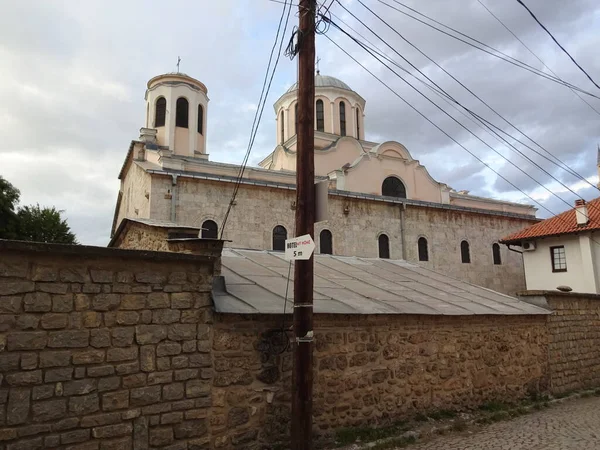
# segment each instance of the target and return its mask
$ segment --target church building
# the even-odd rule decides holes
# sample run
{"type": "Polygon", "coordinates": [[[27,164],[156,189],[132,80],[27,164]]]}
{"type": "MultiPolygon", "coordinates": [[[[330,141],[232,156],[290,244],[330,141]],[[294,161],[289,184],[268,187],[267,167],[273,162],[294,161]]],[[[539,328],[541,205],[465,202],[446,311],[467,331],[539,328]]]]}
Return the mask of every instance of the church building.
{"type": "MultiPolygon", "coordinates": [[[[462,280],[510,294],[525,288],[522,256],[499,245],[499,239],[537,222],[535,207],[470,195],[435,180],[401,143],[393,141],[378,143],[366,141],[366,100],[341,80],[317,73],[315,80],[315,176],[329,184],[329,219],[315,225],[316,252],[323,254],[405,260],[462,280]]],[[[201,229],[201,238],[221,237],[221,226],[228,208],[240,166],[213,161],[206,145],[208,126],[208,89],[202,82],[182,73],[171,73],[154,77],[147,83],[145,124],[138,139],[131,142],[119,176],[121,182],[111,233],[114,242],[122,231],[123,219],[201,229]]],[[[222,237],[230,247],[263,250],[283,250],[284,239],[294,236],[296,147],[297,85],[293,84],[274,104],[276,147],[255,167],[246,168],[222,237]]]]}

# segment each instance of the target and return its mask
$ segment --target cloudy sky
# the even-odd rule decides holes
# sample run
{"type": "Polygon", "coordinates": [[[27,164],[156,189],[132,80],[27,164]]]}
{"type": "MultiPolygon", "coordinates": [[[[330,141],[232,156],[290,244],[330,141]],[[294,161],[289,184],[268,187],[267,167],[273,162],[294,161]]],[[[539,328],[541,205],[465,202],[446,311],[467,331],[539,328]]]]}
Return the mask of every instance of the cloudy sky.
{"type": "MultiPolygon", "coordinates": [[[[204,82],[209,89],[208,148],[212,160],[236,163],[242,161],[262,84],[265,67],[283,5],[267,0],[133,1],[20,0],[3,3],[0,24],[0,174],[20,189],[22,204],[37,203],[62,209],[82,244],[107,244],[119,185],[117,176],[130,142],[144,123],[145,81],[158,74],[175,70],[177,55],[182,57],[181,70],[204,82]]],[[[568,89],[453,40],[373,0],[365,3],[503,116],[593,184],[597,183],[596,150],[600,137],[600,115],[568,89]]],[[[437,180],[478,195],[531,203],[530,199],[489,170],[406,105],[322,36],[317,37],[321,73],[341,78],[366,99],[366,138],[373,141],[392,140],[401,141],[437,180]]],[[[568,189],[587,199],[598,196],[597,190],[517,143],[517,147],[551,175],[539,170],[427,91],[436,101],[495,150],[523,170],[524,174],[456,123],[333,28],[327,34],[451,136],[553,213],[563,211],[576,197],[568,189]]],[[[528,5],[594,79],[600,83],[600,3],[596,0],[526,0],[528,5]]],[[[403,0],[420,11],[541,70],[544,66],[475,0],[403,0]]],[[[562,79],[600,96],[598,91],[515,0],[481,0],[562,79]]],[[[520,135],[354,0],[343,0],[343,4],[407,59],[467,107],[516,136],[520,135]]],[[[271,105],[295,80],[296,63],[282,56],[250,161],[254,165],[275,147],[275,118],[271,105]]],[[[331,11],[373,42],[399,63],[406,63],[335,3],[331,11]]],[[[600,100],[583,95],[588,102],[600,112],[600,100]]],[[[298,20],[294,9],[286,36],[298,20]]],[[[549,216],[540,206],[539,217],[549,216]]]]}

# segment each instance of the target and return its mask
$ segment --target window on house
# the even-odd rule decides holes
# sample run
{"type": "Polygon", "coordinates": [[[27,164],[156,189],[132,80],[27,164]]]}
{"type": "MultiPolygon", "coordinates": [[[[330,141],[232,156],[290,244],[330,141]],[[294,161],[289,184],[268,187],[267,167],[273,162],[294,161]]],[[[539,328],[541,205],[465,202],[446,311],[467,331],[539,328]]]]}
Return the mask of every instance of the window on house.
{"type": "Polygon", "coordinates": [[[552,264],[552,272],[566,272],[567,270],[566,255],[564,246],[555,246],[550,248],[552,264]]]}
{"type": "Polygon", "coordinates": [[[275,251],[285,251],[285,242],[287,238],[287,231],[285,227],[278,225],[273,229],[272,242],[272,249],[275,251]]]}
{"type": "Polygon", "coordinates": [[[154,127],[160,127],[165,126],[166,110],[166,100],[163,96],[156,101],[155,114],[154,127]]]}
{"type": "Polygon", "coordinates": [[[203,109],[202,105],[199,104],[198,107],[198,112],[197,131],[198,133],[203,134],[203,109]]]}
{"type": "Polygon", "coordinates": [[[188,128],[189,124],[189,105],[187,99],[180,97],[176,103],[176,127],[188,128]]]}
{"type": "Polygon", "coordinates": [[[359,139],[360,139],[360,111],[358,107],[356,107],[356,129],[357,133],[356,138],[359,139]]]}
{"type": "Polygon", "coordinates": [[[283,144],[284,142],[284,111],[282,110],[280,114],[280,143],[283,144]]]}
{"type": "Polygon", "coordinates": [[[422,237],[418,239],[418,251],[419,261],[429,261],[428,248],[428,243],[426,238],[422,237]]]}
{"type": "Polygon", "coordinates": [[[295,120],[294,127],[294,134],[297,134],[298,132],[298,103],[296,103],[294,107],[294,116],[295,120]]]}
{"type": "Polygon", "coordinates": [[[406,189],[404,185],[401,180],[396,177],[388,177],[383,181],[382,188],[382,195],[400,198],[406,198],[406,189]]]}
{"type": "Polygon", "coordinates": [[[390,257],[389,238],[386,234],[381,234],[378,238],[378,250],[379,258],[385,259],[389,259],[390,257]]]}
{"type": "Polygon", "coordinates": [[[317,131],[325,132],[324,131],[324,105],[323,101],[319,99],[319,100],[316,101],[316,111],[317,127],[317,131]]]}
{"type": "Polygon", "coordinates": [[[470,246],[468,242],[466,241],[462,241],[461,244],[461,255],[462,263],[469,263],[471,262],[470,255],[470,246]]]}
{"type": "Polygon", "coordinates": [[[346,136],[346,117],[345,108],[345,104],[342,100],[339,105],[340,126],[340,135],[342,136],[346,136]]]}
{"type": "Polygon", "coordinates": [[[494,243],[492,247],[493,255],[493,263],[496,265],[500,265],[502,264],[500,251],[500,247],[498,243],[494,243]]]}
{"type": "Polygon", "coordinates": [[[323,254],[331,254],[333,253],[332,249],[333,245],[332,244],[332,234],[328,229],[327,231],[326,229],[321,231],[319,240],[320,242],[320,253],[323,254]]]}
{"type": "Polygon", "coordinates": [[[203,222],[202,227],[201,236],[202,238],[211,239],[217,239],[218,237],[218,228],[217,223],[212,220],[207,220],[203,222]]]}

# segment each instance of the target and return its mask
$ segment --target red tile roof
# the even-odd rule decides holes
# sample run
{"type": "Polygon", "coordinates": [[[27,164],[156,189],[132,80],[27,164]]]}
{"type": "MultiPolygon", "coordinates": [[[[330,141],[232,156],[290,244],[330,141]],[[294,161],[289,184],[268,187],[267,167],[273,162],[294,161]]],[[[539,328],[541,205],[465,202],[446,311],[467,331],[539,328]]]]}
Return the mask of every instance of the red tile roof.
{"type": "Polygon", "coordinates": [[[577,225],[575,209],[574,208],[519,231],[503,238],[499,241],[507,244],[529,239],[556,236],[566,234],[576,233],[584,231],[593,231],[600,230],[600,197],[586,203],[587,206],[588,224],[581,226],[577,225]]]}

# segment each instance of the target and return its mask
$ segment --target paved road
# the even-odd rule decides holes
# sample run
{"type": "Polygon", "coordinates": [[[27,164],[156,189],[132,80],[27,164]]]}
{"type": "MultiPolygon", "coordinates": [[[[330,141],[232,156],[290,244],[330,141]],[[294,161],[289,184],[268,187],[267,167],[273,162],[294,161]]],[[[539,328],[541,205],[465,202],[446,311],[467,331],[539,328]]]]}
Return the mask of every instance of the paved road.
{"type": "Polygon", "coordinates": [[[409,450],[596,450],[600,449],[600,397],[594,397],[570,401],[511,420],[496,423],[479,428],[474,428],[472,432],[444,435],[436,437],[430,441],[409,446],[409,450]]]}

